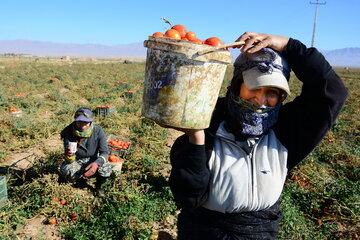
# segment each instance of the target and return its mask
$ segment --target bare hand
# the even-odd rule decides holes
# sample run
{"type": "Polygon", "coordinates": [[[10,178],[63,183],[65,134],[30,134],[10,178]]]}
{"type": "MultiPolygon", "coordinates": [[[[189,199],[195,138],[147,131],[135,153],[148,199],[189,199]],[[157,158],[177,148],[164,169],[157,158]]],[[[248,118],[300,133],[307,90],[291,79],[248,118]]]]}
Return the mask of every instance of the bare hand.
{"type": "Polygon", "coordinates": [[[93,162],[89,164],[85,169],[86,172],[84,174],[85,177],[89,177],[94,175],[96,172],[98,168],[98,164],[95,162],[93,162]]]}
{"type": "Polygon", "coordinates": [[[65,151],[65,156],[67,157],[71,157],[72,155],[71,149],[70,148],[66,148],[65,151]]]}
{"type": "Polygon", "coordinates": [[[277,35],[273,35],[260,33],[248,32],[246,32],[240,36],[236,41],[243,41],[246,43],[241,47],[241,51],[243,52],[247,51],[249,53],[253,53],[258,51],[266,47],[272,48],[274,50],[280,52],[285,50],[289,40],[289,38],[287,37],[277,35]],[[250,46],[254,45],[252,48],[250,46]]]}

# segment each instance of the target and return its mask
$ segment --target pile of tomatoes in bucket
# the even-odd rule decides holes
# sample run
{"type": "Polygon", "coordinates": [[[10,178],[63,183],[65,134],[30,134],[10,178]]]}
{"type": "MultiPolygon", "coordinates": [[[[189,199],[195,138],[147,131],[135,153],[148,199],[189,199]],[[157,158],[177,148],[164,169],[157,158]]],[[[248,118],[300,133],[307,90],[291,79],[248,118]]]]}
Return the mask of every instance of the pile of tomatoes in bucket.
{"type": "Polygon", "coordinates": [[[157,32],[153,33],[154,38],[155,37],[165,37],[175,39],[183,40],[201,44],[204,44],[216,47],[220,46],[224,44],[220,38],[216,37],[211,37],[204,40],[199,39],[196,34],[196,33],[192,31],[188,31],[186,27],[184,25],[176,24],[178,25],[174,25],[164,33],[160,32],[157,32]]]}

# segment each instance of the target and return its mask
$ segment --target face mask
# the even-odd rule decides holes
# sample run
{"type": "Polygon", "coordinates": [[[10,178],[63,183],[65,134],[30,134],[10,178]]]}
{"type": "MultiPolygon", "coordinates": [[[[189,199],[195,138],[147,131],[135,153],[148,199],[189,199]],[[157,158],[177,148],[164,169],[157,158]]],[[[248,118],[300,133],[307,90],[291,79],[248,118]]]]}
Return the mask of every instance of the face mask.
{"type": "Polygon", "coordinates": [[[75,136],[83,138],[86,138],[90,137],[93,131],[93,124],[91,124],[89,128],[85,130],[79,130],[76,128],[76,124],[74,123],[73,125],[72,132],[75,136]]]}
{"type": "Polygon", "coordinates": [[[261,135],[265,133],[277,122],[279,110],[280,110],[281,104],[276,105],[275,107],[259,106],[234,95],[231,91],[228,91],[227,96],[226,105],[227,103],[227,121],[230,125],[236,132],[240,134],[256,136],[261,135]]]}

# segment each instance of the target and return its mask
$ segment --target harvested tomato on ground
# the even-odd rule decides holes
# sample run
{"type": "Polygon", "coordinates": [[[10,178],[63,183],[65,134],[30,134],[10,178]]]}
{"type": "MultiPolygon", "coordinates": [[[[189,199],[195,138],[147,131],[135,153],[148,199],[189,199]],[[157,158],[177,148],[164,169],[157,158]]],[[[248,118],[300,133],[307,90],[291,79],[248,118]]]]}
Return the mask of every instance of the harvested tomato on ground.
{"type": "Polygon", "coordinates": [[[18,109],[14,107],[10,107],[9,111],[11,112],[15,112],[19,110],[18,109]]]}
{"type": "Polygon", "coordinates": [[[56,224],[57,222],[56,218],[54,217],[52,217],[48,219],[48,223],[52,225],[56,224]]]}

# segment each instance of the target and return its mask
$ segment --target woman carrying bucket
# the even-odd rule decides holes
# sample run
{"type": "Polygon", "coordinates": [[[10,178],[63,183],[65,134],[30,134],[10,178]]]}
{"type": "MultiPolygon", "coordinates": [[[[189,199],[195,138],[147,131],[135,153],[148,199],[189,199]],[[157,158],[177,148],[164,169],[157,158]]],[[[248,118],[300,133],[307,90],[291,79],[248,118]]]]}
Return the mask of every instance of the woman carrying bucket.
{"type": "Polygon", "coordinates": [[[234,63],[234,75],[225,97],[219,99],[214,111],[210,127],[204,130],[184,129],[175,128],[186,133],[176,140],[171,151],[171,159],[172,169],[169,181],[175,200],[183,208],[178,218],[178,239],[207,239],[275,239],[278,232],[278,225],[282,216],[279,200],[288,172],[305,158],[321,140],[334,123],[347,97],[347,91],[342,81],[321,54],[314,48],[308,48],[297,40],[281,36],[246,32],[236,41],[246,41],[241,49],[241,53],[234,63]],[[302,93],[291,102],[281,104],[290,93],[288,82],[291,68],[303,84],[302,93]]]}

